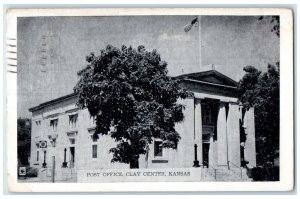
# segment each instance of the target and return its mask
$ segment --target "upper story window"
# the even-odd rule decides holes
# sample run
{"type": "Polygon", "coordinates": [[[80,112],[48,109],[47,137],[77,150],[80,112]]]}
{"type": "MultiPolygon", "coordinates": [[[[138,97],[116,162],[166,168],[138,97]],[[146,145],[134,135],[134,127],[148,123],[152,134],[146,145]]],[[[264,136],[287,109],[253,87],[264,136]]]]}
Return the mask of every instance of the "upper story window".
{"type": "Polygon", "coordinates": [[[75,144],[75,138],[70,138],[69,141],[70,139],[70,144],[73,145],[75,144]]]}
{"type": "Polygon", "coordinates": [[[209,124],[212,123],[212,119],[211,110],[205,110],[204,112],[203,119],[203,123],[209,124]]]}
{"type": "Polygon", "coordinates": [[[55,133],[57,131],[58,119],[52,119],[54,120],[50,120],[50,126],[55,133]]]}
{"type": "Polygon", "coordinates": [[[96,135],[92,134],[91,137],[92,135],[92,140],[93,142],[97,142],[99,138],[99,135],[96,135]]]}
{"type": "Polygon", "coordinates": [[[39,121],[36,121],[36,126],[39,127],[40,127],[41,123],[40,119],[39,121]]]}
{"type": "Polygon", "coordinates": [[[96,116],[90,116],[90,124],[91,126],[95,126],[96,122],[96,118],[95,120],[96,116]]]}
{"type": "Polygon", "coordinates": [[[39,136],[40,132],[41,127],[40,129],[41,125],[41,120],[39,120],[35,122],[36,124],[36,129],[37,133],[36,136],[39,136]]]}
{"type": "Polygon", "coordinates": [[[202,120],[203,124],[211,124],[213,123],[212,116],[212,108],[206,104],[205,103],[202,107],[202,120]]]}
{"type": "Polygon", "coordinates": [[[72,114],[74,115],[69,115],[69,124],[71,129],[73,129],[77,128],[78,114],[72,114]]]}

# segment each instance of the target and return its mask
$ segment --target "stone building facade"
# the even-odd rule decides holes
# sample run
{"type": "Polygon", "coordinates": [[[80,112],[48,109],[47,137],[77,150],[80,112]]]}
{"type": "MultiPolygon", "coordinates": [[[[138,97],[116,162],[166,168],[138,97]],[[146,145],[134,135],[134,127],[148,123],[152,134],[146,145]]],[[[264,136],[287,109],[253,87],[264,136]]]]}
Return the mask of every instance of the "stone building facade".
{"type": "MultiPolygon", "coordinates": [[[[140,156],[139,163],[139,168],[184,168],[199,167],[205,169],[219,169],[223,171],[235,168],[240,169],[246,166],[251,168],[256,166],[255,134],[254,117],[254,110],[243,111],[241,106],[237,103],[237,99],[235,93],[237,82],[222,74],[215,70],[201,72],[183,75],[176,77],[180,81],[180,85],[188,90],[193,92],[195,96],[179,101],[185,105],[184,116],[184,121],[176,124],[176,128],[180,135],[181,139],[178,144],[177,149],[166,149],[161,147],[161,141],[157,139],[149,146],[148,154],[140,156]]],[[[76,102],[77,98],[76,94],[71,94],[41,104],[30,109],[32,113],[32,131],[30,165],[37,168],[47,168],[52,167],[52,160],[55,156],[56,167],[75,170],[81,169],[128,169],[130,165],[119,163],[111,163],[112,155],[108,150],[117,144],[111,139],[109,135],[100,135],[98,140],[92,138],[95,128],[95,123],[93,118],[91,118],[87,109],[77,109],[76,102]]]]}

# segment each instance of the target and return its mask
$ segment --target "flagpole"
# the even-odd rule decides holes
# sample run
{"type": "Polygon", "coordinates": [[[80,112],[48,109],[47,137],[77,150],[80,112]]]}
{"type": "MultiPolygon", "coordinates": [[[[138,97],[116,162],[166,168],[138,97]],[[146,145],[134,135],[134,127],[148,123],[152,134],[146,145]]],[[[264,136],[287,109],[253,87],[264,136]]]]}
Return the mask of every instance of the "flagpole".
{"type": "Polygon", "coordinates": [[[201,17],[199,14],[198,19],[198,28],[199,34],[198,32],[199,39],[198,37],[199,41],[199,66],[201,72],[202,64],[202,52],[201,54],[202,50],[202,44],[201,40],[202,42],[201,35],[201,17]]]}
{"type": "Polygon", "coordinates": [[[201,29],[201,17],[199,14],[198,16],[194,18],[191,22],[192,23],[187,24],[184,29],[184,30],[186,33],[190,31],[192,28],[197,26],[197,21],[198,23],[198,45],[199,47],[198,62],[200,70],[201,72],[202,64],[202,46],[201,29]]]}

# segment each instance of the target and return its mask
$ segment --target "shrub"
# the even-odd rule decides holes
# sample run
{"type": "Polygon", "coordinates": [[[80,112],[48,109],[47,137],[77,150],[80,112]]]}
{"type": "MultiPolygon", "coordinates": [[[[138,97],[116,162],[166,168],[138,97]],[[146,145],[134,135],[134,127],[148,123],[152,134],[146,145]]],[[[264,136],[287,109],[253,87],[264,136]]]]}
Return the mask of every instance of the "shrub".
{"type": "Polygon", "coordinates": [[[38,175],[38,169],[36,168],[30,167],[25,168],[27,169],[26,173],[26,177],[37,177],[38,175]]]}
{"type": "Polygon", "coordinates": [[[254,181],[279,181],[279,167],[256,167],[251,170],[251,175],[254,181]]]}

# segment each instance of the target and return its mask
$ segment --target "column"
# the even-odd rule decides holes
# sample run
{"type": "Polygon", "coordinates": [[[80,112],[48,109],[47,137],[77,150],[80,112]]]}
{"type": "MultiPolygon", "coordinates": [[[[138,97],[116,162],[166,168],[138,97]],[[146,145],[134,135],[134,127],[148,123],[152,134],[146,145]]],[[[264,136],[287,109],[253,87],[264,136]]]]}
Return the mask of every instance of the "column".
{"type": "Polygon", "coordinates": [[[180,156],[181,160],[183,160],[183,167],[192,167],[194,162],[194,138],[195,134],[194,123],[195,114],[194,99],[193,97],[187,97],[183,102],[184,106],[185,104],[184,115],[185,117],[182,125],[183,129],[183,133],[181,136],[182,139],[179,141],[179,145],[184,146],[184,147],[180,156]]]}
{"type": "Polygon", "coordinates": [[[256,167],[256,154],[255,135],[255,131],[254,108],[251,108],[247,111],[246,112],[244,118],[244,125],[246,136],[246,140],[244,148],[244,153],[245,161],[246,161],[250,162],[246,165],[250,168],[256,167]]]}
{"type": "Polygon", "coordinates": [[[227,166],[228,164],[228,152],[227,139],[226,116],[226,111],[225,104],[224,102],[220,102],[219,107],[219,111],[217,121],[217,131],[218,149],[218,153],[217,151],[218,157],[218,166],[227,166]]]}
{"type": "Polygon", "coordinates": [[[211,137],[210,138],[209,150],[208,155],[208,167],[212,166],[214,167],[216,166],[215,161],[216,163],[215,158],[216,158],[215,153],[216,155],[215,148],[213,138],[213,136],[211,137]]]}
{"type": "Polygon", "coordinates": [[[228,159],[230,167],[237,168],[235,167],[240,167],[241,163],[240,156],[240,130],[239,121],[240,117],[239,113],[239,106],[236,104],[230,103],[229,106],[227,121],[227,127],[228,147],[228,159]]]}
{"type": "Polygon", "coordinates": [[[202,138],[202,121],[201,104],[201,99],[195,99],[195,135],[194,140],[195,138],[195,144],[197,144],[197,153],[198,157],[197,158],[201,166],[203,163],[203,155],[202,138]]]}
{"type": "Polygon", "coordinates": [[[213,136],[212,139],[211,139],[213,143],[212,148],[213,146],[213,165],[215,168],[218,164],[218,141],[216,140],[214,140],[213,136]]]}

